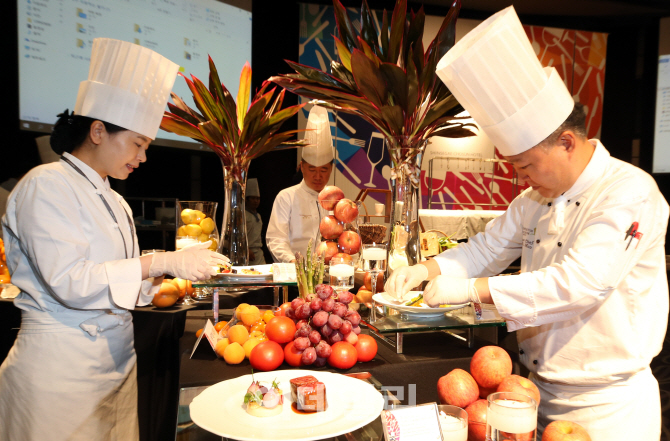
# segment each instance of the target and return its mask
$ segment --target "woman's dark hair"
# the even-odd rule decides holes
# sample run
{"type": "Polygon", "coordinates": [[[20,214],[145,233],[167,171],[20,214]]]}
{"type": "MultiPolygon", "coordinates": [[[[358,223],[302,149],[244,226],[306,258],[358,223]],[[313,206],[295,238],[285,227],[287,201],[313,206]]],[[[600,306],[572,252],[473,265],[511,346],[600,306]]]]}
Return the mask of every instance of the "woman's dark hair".
{"type": "MultiPolygon", "coordinates": [[[[53,151],[60,155],[65,152],[70,153],[83,143],[86,139],[89,133],[91,125],[96,119],[74,114],[74,112],[68,114],[68,108],[62,113],[57,115],[59,118],[54,127],[50,139],[50,144],[53,151]]],[[[107,132],[111,134],[128,130],[119,126],[100,120],[104,125],[107,132]]]]}

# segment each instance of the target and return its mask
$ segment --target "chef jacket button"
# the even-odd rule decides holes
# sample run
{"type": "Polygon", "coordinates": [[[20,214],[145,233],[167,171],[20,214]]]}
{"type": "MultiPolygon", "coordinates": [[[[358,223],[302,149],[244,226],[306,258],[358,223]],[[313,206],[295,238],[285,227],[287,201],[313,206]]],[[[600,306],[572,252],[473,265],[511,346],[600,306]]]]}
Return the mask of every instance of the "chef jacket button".
{"type": "Polygon", "coordinates": [[[580,206],[580,202],[578,200],[576,203],[576,206],[580,206]]]}
{"type": "Polygon", "coordinates": [[[558,242],[557,246],[558,245],[560,247],[562,247],[562,242],[558,242]]]}
{"type": "Polygon", "coordinates": [[[538,360],[533,360],[533,364],[537,365],[538,364],[538,360]]]}
{"type": "Polygon", "coordinates": [[[552,203],[550,201],[548,204],[548,207],[551,207],[552,203]]]}
{"type": "Polygon", "coordinates": [[[537,239],[536,242],[538,245],[540,243],[540,239],[537,239]]]}
{"type": "Polygon", "coordinates": [[[522,349],[520,349],[519,352],[522,356],[524,354],[524,350],[522,349]]]}

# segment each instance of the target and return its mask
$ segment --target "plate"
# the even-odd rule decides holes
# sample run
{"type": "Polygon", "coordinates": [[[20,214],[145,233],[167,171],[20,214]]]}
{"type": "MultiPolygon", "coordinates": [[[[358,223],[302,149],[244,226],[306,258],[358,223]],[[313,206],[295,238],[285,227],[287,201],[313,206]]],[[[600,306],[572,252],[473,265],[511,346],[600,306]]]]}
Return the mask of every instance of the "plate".
{"type": "Polygon", "coordinates": [[[215,384],[205,390],[193,400],[190,406],[190,414],[192,421],[205,430],[220,436],[242,441],[251,440],[256,441],[263,440],[267,441],[286,440],[304,441],[328,438],[351,432],[371,422],[380,416],[384,403],[384,398],[371,384],[339,374],[321,371],[297,370],[281,370],[253,374],[255,380],[270,382],[276,379],[284,394],[284,404],[281,414],[271,417],[259,418],[248,414],[243,405],[243,398],[252,380],[251,374],[215,384]],[[311,374],[326,385],[328,407],[326,411],[309,414],[297,414],[291,408],[290,379],[311,374]]]}
{"type": "Polygon", "coordinates": [[[448,306],[436,308],[432,308],[424,304],[421,306],[405,306],[404,304],[421,293],[421,291],[411,291],[406,294],[402,301],[398,300],[394,297],[384,292],[375,294],[372,299],[377,303],[397,310],[406,313],[414,314],[420,316],[438,316],[450,311],[462,308],[468,305],[468,303],[448,306]]]}
{"type": "Polygon", "coordinates": [[[264,265],[242,266],[233,266],[232,269],[239,271],[245,269],[254,269],[262,273],[260,274],[252,274],[228,273],[219,273],[214,277],[220,278],[233,279],[245,281],[254,280],[272,280],[272,264],[266,264],[264,265]]]}

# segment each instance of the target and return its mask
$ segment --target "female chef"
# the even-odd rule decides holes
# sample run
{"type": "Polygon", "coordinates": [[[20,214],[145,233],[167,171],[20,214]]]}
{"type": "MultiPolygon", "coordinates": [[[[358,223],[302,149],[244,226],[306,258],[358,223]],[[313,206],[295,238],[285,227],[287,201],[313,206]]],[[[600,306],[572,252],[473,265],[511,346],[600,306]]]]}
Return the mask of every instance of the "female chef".
{"type": "Polygon", "coordinates": [[[15,343],[0,369],[0,441],[39,440],[138,440],[136,366],[131,311],[136,305],[149,304],[156,289],[149,278],[166,274],[196,280],[211,276],[212,266],[226,261],[225,257],[208,250],[208,244],[202,244],[179,251],[140,257],[130,209],[122,197],[110,189],[109,178],[126,179],[146,158],[146,150],[156,135],[178,66],[156,53],[138,45],[110,39],[94,39],[88,80],[81,83],[74,114],[62,113],[51,136],[52,149],[62,155],[61,161],[33,168],[17,185],[10,196],[3,224],[7,258],[13,282],[22,291],[13,303],[22,310],[21,328],[15,343]]]}

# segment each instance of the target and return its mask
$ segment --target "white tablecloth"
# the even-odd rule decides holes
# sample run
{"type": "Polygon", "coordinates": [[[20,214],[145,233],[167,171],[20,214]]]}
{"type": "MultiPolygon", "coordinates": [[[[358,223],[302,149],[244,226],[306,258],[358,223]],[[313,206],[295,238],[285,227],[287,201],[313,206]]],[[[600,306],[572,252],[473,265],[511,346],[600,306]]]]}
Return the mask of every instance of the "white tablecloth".
{"type": "Polygon", "coordinates": [[[431,230],[438,230],[443,232],[454,240],[466,239],[484,231],[487,223],[502,214],[504,210],[435,210],[421,209],[419,212],[419,217],[426,231],[431,230]]]}

